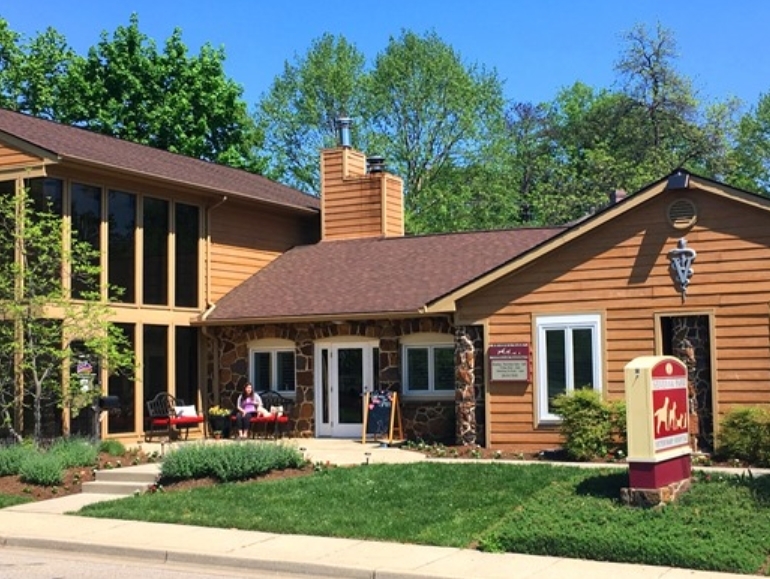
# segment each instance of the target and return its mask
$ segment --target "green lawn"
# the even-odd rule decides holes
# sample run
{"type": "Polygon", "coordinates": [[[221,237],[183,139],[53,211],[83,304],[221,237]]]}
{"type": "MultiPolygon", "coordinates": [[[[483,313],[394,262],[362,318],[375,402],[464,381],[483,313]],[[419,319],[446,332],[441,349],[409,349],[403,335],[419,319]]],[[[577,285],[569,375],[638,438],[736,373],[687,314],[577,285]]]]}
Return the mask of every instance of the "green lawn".
{"type": "Polygon", "coordinates": [[[770,551],[770,480],[725,478],[697,483],[681,502],[658,511],[629,508],[618,503],[619,489],[627,484],[627,474],[617,470],[590,470],[542,465],[420,463],[407,465],[377,465],[323,470],[312,476],[271,481],[225,484],[182,492],[146,494],[121,500],[93,504],[80,511],[83,515],[274,532],[382,540],[432,545],[466,547],[479,545],[482,549],[748,573],[765,572],[770,551]],[[247,518],[240,515],[245,509],[253,514],[247,518]]]}
{"type": "Polygon", "coordinates": [[[0,509],[23,503],[31,502],[33,500],[31,498],[27,498],[11,495],[6,495],[0,494],[0,509]]]}

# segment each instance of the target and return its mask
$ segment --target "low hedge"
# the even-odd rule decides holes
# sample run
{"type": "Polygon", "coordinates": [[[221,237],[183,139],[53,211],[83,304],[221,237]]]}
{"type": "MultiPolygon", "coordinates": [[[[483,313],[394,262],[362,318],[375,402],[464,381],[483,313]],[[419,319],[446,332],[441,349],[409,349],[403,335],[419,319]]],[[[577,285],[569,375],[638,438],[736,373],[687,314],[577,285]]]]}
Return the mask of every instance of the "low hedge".
{"type": "Polygon", "coordinates": [[[186,445],[167,454],[161,465],[161,481],[167,482],[210,477],[222,482],[244,480],[265,474],[271,471],[302,467],[306,462],[301,452],[294,447],[280,444],[258,443],[256,444],[228,444],[224,445],[198,444],[186,445]]]}

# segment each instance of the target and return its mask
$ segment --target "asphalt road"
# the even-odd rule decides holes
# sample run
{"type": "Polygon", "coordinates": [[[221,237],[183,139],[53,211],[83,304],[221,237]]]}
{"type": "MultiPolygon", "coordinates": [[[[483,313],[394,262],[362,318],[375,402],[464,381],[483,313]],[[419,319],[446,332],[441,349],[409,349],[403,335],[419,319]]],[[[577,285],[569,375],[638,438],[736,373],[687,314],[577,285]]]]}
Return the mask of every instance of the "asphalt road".
{"type": "Polygon", "coordinates": [[[205,566],[187,566],[169,563],[164,564],[148,563],[130,559],[119,559],[111,560],[101,556],[89,556],[52,551],[25,549],[10,547],[0,547],[0,579],[105,579],[135,579],[139,577],[151,577],[155,579],[221,579],[225,578],[278,579],[311,579],[309,575],[300,576],[226,568],[218,569],[205,566]]]}

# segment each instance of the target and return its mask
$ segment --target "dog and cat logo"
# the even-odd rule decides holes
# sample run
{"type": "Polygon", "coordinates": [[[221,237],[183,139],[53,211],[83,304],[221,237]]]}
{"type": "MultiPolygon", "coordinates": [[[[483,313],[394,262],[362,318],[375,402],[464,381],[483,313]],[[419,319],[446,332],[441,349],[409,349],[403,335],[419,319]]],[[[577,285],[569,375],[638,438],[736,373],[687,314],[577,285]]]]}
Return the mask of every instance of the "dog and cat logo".
{"type": "Polygon", "coordinates": [[[669,360],[664,360],[652,367],[652,405],[653,435],[656,452],[688,444],[689,421],[687,369],[683,364],[669,360]]]}

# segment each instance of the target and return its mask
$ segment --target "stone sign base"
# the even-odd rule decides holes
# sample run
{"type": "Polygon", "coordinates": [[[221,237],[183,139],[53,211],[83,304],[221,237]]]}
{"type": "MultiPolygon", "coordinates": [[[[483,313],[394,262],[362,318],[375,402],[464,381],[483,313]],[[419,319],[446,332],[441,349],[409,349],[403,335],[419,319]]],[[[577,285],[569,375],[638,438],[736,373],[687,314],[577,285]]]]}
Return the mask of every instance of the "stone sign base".
{"type": "Polygon", "coordinates": [[[659,508],[669,503],[676,501],[680,495],[688,491],[691,486],[691,479],[687,478],[677,482],[673,482],[662,487],[653,489],[633,488],[621,488],[620,495],[621,501],[625,504],[631,506],[649,508],[659,508]]]}

